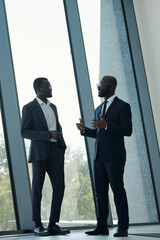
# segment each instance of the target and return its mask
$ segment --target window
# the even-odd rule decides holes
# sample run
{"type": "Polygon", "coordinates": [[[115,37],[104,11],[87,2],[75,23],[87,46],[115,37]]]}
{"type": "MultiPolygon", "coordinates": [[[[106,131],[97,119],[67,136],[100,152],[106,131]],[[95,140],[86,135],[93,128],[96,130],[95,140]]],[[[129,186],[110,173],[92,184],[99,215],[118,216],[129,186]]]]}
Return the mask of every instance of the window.
{"type": "Polygon", "coordinates": [[[15,230],[17,229],[16,223],[14,210],[12,193],[11,189],[10,176],[8,165],[6,150],[4,135],[2,122],[2,118],[1,111],[0,112],[0,231],[4,231],[15,230]]]}
{"type": "MultiPolygon", "coordinates": [[[[68,147],[66,152],[65,163],[65,168],[66,186],[61,215],[61,226],[81,226],[95,223],[95,212],[89,172],[85,148],[84,141],[76,127],[76,123],[79,119],[80,115],[72,64],[69,45],[63,6],[63,2],[58,0],[55,1],[49,0],[42,1],[38,0],[33,1],[31,0],[27,1],[15,0],[14,2],[6,0],[6,7],[9,29],[16,79],[19,100],[21,110],[23,105],[34,99],[35,95],[33,88],[33,80],[40,76],[47,77],[51,84],[53,89],[53,99],[50,100],[57,106],[60,122],[62,126],[64,137],[68,147]]],[[[43,222],[48,222],[51,199],[51,186],[47,177],[43,191],[42,210],[42,218],[43,222]]],[[[27,154],[29,147],[29,141],[25,141],[27,154]]]]}

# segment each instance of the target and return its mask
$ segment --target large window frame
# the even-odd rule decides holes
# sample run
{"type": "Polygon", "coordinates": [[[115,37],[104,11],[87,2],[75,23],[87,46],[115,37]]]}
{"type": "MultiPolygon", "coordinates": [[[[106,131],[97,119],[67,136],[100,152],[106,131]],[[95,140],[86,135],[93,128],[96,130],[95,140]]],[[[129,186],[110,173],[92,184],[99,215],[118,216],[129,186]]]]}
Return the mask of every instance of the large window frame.
{"type": "Polygon", "coordinates": [[[0,73],[1,95],[2,113],[3,124],[5,127],[5,138],[7,149],[7,153],[10,170],[12,190],[13,194],[17,227],[18,230],[24,230],[33,228],[32,218],[31,213],[31,195],[29,179],[28,175],[28,171],[26,163],[26,159],[23,140],[20,135],[20,116],[19,109],[18,100],[15,81],[15,77],[12,58],[9,37],[7,22],[4,0],[0,1],[0,2],[0,27],[1,31],[0,44],[0,64],[1,68],[0,73]]]}

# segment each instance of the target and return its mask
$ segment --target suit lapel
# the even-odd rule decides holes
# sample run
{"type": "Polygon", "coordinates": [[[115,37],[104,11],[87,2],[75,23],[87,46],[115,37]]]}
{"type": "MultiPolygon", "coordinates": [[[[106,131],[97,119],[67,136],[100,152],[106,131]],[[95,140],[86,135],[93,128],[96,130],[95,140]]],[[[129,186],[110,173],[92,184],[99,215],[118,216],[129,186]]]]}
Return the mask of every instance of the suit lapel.
{"type": "Polygon", "coordinates": [[[100,119],[101,110],[103,105],[103,101],[98,107],[96,111],[96,119],[100,119]]]}
{"type": "Polygon", "coordinates": [[[35,98],[33,101],[34,105],[34,109],[37,114],[37,119],[38,117],[39,121],[43,121],[42,122],[44,126],[44,127],[48,129],[47,123],[45,117],[41,108],[39,104],[35,98]]]}
{"type": "Polygon", "coordinates": [[[54,112],[56,117],[57,122],[58,120],[58,115],[56,109],[56,108],[51,102],[50,105],[54,112]]]}
{"type": "Polygon", "coordinates": [[[111,110],[117,102],[118,101],[118,97],[115,97],[114,101],[113,101],[107,110],[106,115],[105,113],[105,118],[111,110]]]}
{"type": "MultiPolygon", "coordinates": [[[[100,116],[103,104],[105,103],[103,101],[98,107],[96,111],[96,119],[100,119],[100,116]]],[[[117,102],[118,101],[118,97],[115,97],[114,101],[113,101],[107,110],[106,114],[105,115],[105,119],[107,115],[117,102]]]]}

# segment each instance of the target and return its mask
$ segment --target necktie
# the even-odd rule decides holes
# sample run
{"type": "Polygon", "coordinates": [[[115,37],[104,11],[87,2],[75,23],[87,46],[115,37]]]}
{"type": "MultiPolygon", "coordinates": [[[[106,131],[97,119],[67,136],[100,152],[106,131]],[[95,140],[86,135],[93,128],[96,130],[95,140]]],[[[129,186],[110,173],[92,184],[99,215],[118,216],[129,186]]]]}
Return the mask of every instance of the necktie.
{"type": "Polygon", "coordinates": [[[107,101],[104,101],[104,104],[101,106],[103,107],[102,112],[102,118],[104,118],[106,110],[106,107],[107,101]]]}

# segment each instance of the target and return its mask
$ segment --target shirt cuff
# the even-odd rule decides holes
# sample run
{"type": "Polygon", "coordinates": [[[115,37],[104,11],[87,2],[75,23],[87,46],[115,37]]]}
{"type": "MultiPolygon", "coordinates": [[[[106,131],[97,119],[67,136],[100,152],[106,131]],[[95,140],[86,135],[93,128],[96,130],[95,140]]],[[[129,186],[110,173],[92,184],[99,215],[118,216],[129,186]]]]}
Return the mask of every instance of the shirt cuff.
{"type": "Polygon", "coordinates": [[[81,134],[84,134],[85,132],[85,130],[81,131],[81,134]]]}

